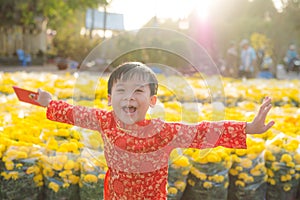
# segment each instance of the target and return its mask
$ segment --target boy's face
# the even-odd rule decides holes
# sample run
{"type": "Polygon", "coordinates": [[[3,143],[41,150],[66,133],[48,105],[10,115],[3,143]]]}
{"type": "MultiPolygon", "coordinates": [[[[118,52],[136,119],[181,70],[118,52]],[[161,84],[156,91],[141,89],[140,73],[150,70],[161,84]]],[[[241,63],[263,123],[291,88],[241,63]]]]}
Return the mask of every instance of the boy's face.
{"type": "Polygon", "coordinates": [[[150,90],[149,83],[142,80],[134,79],[132,80],[119,80],[114,83],[112,87],[111,93],[108,97],[108,102],[112,107],[115,113],[119,120],[126,124],[133,124],[140,121],[144,120],[149,107],[153,107],[155,105],[157,97],[154,95],[150,97],[150,90]]]}

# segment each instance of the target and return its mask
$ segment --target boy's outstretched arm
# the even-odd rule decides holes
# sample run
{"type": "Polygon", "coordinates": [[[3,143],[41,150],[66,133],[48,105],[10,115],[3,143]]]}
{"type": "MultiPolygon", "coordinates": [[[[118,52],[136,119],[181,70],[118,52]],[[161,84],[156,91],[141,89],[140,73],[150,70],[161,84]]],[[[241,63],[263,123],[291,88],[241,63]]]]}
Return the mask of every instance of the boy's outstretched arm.
{"type": "Polygon", "coordinates": [[[265,132],[272,127],[275,123],[274,121],[270,121],[269,123],[265,124],[266,117],[272,106],[270,97],[266,97],[263,102],[257,114],[253,120],[252,122],[247,123],[246,130],[246,134],[260,134],[265,132]]]}
{"type": "Polygon", "coordinates": [[[100,129],[102,117],[103,115],[107,114],[107,111],[95,108],[80,106],[72,105],[62,100],[52,101],[52,95],[48,92],[38,88],[38,95],[36,100],[42,107],[47,107],[46,115],[49,120],[68,124],[73,125],[80,127],[99,131],[100,129]]]}

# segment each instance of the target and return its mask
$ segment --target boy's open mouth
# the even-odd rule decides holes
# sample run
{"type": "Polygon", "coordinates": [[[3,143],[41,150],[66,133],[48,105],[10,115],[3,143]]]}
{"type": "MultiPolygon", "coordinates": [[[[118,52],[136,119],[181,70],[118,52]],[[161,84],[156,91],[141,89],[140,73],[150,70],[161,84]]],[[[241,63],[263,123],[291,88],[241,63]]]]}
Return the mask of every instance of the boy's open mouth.
{"type": "Polygon", "coordinates": [[[134,113],[135,112],[137,108],[133,106],[126,106],[122,107],[122,108],[125,113],[134,113]]]}

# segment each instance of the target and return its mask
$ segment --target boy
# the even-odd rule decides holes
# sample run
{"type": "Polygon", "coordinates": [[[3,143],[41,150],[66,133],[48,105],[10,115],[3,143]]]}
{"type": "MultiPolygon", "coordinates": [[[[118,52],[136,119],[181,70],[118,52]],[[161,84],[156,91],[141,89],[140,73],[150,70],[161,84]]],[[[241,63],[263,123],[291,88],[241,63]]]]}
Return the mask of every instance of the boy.
{"type": "Polygon", "coordinates": [[[123,64],[115,69],[112,73],[108,81],[108,103],[112,106],[113,110],[109,111],[87,107],[70,105],[65,102],[51,100],[51,95],[47,92],[39,90],[37,100],[42,106],[47,107],[47,118],[59,122],[71,124],[82,127],[97,130],[101,133],[104,143],[104,152],[108,166],[108,170],[105,179],[104,199],[109,200],[138,199],[160,200],[164,200],[168,197],[166,189],[168,174],[168,160],[170,152],[175,148],[212,148],[218,146],[222,146],[230,148],[246,148],[246,134],[259,134],[264,132],[273,126],[274,122],[265,123],[266,117],[271,108],[271,99],[267,97],[262,104],[258,113],[251,123],[232,121],[209,122],[205,121],[199,123],[195,125],[189,125],[181,123],[168,123],[158,119],[145,119],[148,108],[155,105],[157,99],[157,95],[158,82],[154,73],[144,64],[137,62],[131,62],[123,64]]]}

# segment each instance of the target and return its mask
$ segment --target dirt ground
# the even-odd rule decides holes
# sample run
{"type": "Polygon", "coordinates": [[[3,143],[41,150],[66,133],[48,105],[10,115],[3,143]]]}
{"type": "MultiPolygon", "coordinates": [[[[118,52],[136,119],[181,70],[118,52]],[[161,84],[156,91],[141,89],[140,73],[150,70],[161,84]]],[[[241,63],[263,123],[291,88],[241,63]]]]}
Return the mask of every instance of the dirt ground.
{"type": "Polygon", "coordinates": [[[73,69],[59,70],[56,65],[50,64],[46,64],[48,65],[30,66],[0,66],[0,71],[5,72],[22,72],[20,71],[29,72],[46,72],[61,73],[70,72],[74,72],[77,70],[73,69]]]}
{"type": "MultiPolygon", "coordinates": [[[[46,65],[32,66],[1,66],[0,64],[0,72],[19,72],[23,71],[28,72],[43,72],[60,73],[64,73],[68,72],[72,73],[77,71],[77,69],[68,68],[64,70],[59,70],[57,66],[53,64],[44,64],[46,65]]],[[[287,73],[282,65],[278,65],[277,68],[277,79],[289,79],[291,80],[296,79],[300,80],[300,74],[294,73],[296,72],[291,72],[287,73]]]]}

